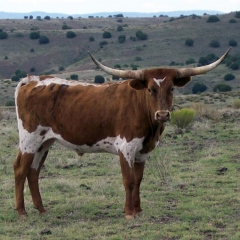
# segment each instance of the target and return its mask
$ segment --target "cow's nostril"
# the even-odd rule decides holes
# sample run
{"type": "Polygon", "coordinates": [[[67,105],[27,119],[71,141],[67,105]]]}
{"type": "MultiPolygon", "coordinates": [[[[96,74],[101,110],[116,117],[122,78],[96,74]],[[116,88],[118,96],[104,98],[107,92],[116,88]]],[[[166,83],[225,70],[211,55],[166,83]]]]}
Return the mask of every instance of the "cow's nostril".
{"type": "Polygon", "coordinates": [[[162,122],[164,122],[170,119],[170,112],[168,111],[157,111],[155,114],[155,120],[162,122]]]}

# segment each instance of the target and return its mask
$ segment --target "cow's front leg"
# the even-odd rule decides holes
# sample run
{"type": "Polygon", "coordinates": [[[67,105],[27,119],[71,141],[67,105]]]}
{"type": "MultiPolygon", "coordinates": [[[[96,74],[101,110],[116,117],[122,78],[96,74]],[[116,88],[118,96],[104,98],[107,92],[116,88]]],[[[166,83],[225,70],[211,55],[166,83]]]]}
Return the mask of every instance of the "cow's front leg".
{"type": "Polygon", "coordinates": [[[143,176],[144,169],[145,163],[146,162],[135,162],[134,164],[135,182],[133,193],[133,197],[134,209],[136,214],[141,212],[142,211],[141,207],[140,192],[140,186],[143,176]]]}
{"type": "Polygon", "coordinates": [[[131,163],[127,161],[122,152],[119,152],[121,169],[122,170],[123,184],[125,188],[126,195],[124,211],[125,211],[125,218],[128,219],[133,219],[135,214],[133,198],[133,191],[135,183],[134,170],[134,169],[131,165],[131,163]]]}

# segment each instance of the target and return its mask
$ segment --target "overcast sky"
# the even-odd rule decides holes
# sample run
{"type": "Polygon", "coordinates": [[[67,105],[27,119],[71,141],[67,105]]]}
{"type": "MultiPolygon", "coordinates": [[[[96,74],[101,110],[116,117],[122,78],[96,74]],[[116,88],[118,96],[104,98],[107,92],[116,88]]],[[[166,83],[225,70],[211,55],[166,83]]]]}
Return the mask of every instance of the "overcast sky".
{"type": "Polygon", "coordinates": [[[215,10],[220,11],[226,13],[233,11],[240,11],[240,0],[0,0],[0,11],[9,12],[23,12],[25,13],[35,11],[42,11],[52,13],[80,14],[103,12],[147,12],[163,12],[183,10],[215,10]]]}

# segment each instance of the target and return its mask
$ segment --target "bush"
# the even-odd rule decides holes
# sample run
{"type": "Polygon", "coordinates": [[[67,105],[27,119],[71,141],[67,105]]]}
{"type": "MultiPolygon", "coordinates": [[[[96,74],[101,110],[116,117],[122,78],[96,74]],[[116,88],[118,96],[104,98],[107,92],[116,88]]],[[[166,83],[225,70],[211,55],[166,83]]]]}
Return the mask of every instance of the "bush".
{"type": "Polygon", "coordinates": [[[18,81],[22,78],[26,77],[27,75],[27,73],[26,72],[19,69],[18,68],[15,72],[15,76],[14,74],[11,79],[13,81],[18,81]]]}
{"type": "Polygon", "coordinates": [[[74,80],[78,80],[78,75],[76,74],[72,74],[71,76],[70,74],[70,79],[74,80]]]}
{"type": "Polygon", "coordinates": [[[62,71],[66,69],[62,66],[60,66],[59,69],[59,71],[62,71]]]}
{"type": "Polygon", "coordinates": [[[185,40],[185,45],[188,46],[193,46],[194,40],[189,38],[185,40]]]}
{"type": "Polygon", "coordinates": [[[22,38],[20,37],[24,37],[24,34],[19,32],[15,34],[15,37],[22,38]]]}
{"type": "Polygon", "coordinates": [[[91,42],[95,40],[94,37],[90,36],[89,38],[89,42],[90,40],[91,42]]]}
{"type": "Polygon", "coordinates": [[[236,19],[231,19],[230,18],[229,23],[236,23],[237,22],[236,19]]]}
{"type": "Polygon", "coordinates": [[[217,22],[221,20],[215,15],[210,15],[208,18],[207,22],[217,22]]]}
{"type": "Polygon", "coordinates": [[[226,84],[219,84],[215,86],[214,85],[213,91],[216,92],[225,92],[233,90],[232,89],[232,87],[226,84]]]}
{"type": "Polygon", "coordinates": [[[50,16],[45,16],[44,19],[46,20],[50,20],[50,16]]]}
{"type": "Polygon", "coordinates": [[[39,39],[39,43],[41,44],[45,44],[49,43],[49,38],[45,36],[41,36],[39,39]]]}
{"type": "Polygon", "coordinates": [[[105,82],[105,81],[104,77],[100,75],[96,75],[94,79],[94,83],[96,83],[101,84],[105,82]]]}
{"type": "Polygon", "coordinates": [[[123,31],[123,28],[120,24],[117,28],[117,31],[123,31]]]}
{"type": "Polygon", "coordinates": [[[30,52],[34,52],[34,51],[33,47],[31,50],[30,48],[30,52]]]}
{"type": "Polygon", "coordinates": [[[233,74],[229,73],[228,75],[227,73],[224,77],[224,80],[227,81],[229,81],[235,79],[235,76],[233,74]]]}
{"type": "Polygon", "coordinates": [[[195,59],[193,58],[189,58],[186,62],[187,65],[190,64],[196,63],[195,59]]]}
{"type": "Polygon", "coordinates": [[[207,90],[207,86],[205,84],[201,83],[197,83],[193,86],[192,91],[193,92],[191,93],[196,94],[203,92],[207,90]]]}
{"type": "Polygon", "coordinates": [[[148,35],[145,33],[144,33],[140,30],[139,29],[136,33],[136,36],[138,40],[144,40],[148,39],[148,35]]]}
{"type": "Polygon", "coordinates": [[[110,32],[105,31],[103,34],[103,38],[111,38],[112,36],[110,32]]]}
{"type": "Polygon", "coordinates": [[[130,40],[135,41],[136,41],[136,37],[132,37],[131,35],[130,40]]]}
{"type": "Polygon", "coordinates": [[[124,35],[119,35],[118,38],[118,42],[120,43],[124,43],[126,38],[126,36],[124,35]]]}
{"type": "Polygon", "coordinates": [[[233,108],[238,109],[240,109],[240,99],[235,99],[237,100],[234,100],[233,104],[233,108]]]}
{"type": "Polygon", "coordinates": [[[15,106],[15,101],[13,100],[8,100],[5,104],[5,106],[15,106]]]}
{"type": "Polygon", "coordinates": [[[62,30],[71,29],[73,29],[71,27],[65,24],[62,25],[62,30]]]}
{"type": "Polygon", "coordinates": [[[33,66],[31,69],[30,67],[30,72],[35,72],[35,68],[33,66]]]}
{"type": "Polygon", "coordinates": [[[29,38],[32,39],[39,39],[40,37],[40,33],[38,32],[32,32],[29,34],[29,38]]]}
{"type": "Polygon", "coordinates": [[[230,66],[231,69],[234,70],[238,70],[239,68],[239,62],[233,62],[230,66]]]}
{"type": "Polygon", "coordinates": [[[212,40],[209,45],[211,47],[217,48],[220,47],[220,44],[218,40],[212,40]]]}
{"type": "Polygon", "coordinates": [[[68,38],[72,38],[76,37],[76,36],[75,32],[71,31],[68,31],[66,34],[67,39],[68,38]]]}
{"type": "Polygon", "coordinates": [[[73,17],[71,16],[66,17],[69,18],[71,20],[73,20],[73,17]]]}
{"type": "Polygon", "coordinates": [[[235,47],[236,45],[237,47],[237,41],[233,39],[232,38],[229,42],[229,46],[235,47]]]}
{"type": "Polygon", "coordinates": [[[142,61],[142,58],[138,56],[136,56],[135,59],[135,61],[142,61]]]}
{"type": "Polygon", "coordinates": [[[194,110],[192,109],[184,108],[180,110],[176,110],[172,112],[171,117],[171,124],[176,126],[178,128],[182,129],[190,127],[194,120],[195,114],[194,110]]]}
{"type": "Polygon", "coordinates": [[[0,39],[7,39],[8,37],[8,36],[7,32],[1,31],[0,34],[0,39]]]}
{"type": "Polygon", "coordinates": [[[100,47],[103,47],[103,45],[107,45],[109,43],[107,41],[103,41],[99,43],[100,47]]]}

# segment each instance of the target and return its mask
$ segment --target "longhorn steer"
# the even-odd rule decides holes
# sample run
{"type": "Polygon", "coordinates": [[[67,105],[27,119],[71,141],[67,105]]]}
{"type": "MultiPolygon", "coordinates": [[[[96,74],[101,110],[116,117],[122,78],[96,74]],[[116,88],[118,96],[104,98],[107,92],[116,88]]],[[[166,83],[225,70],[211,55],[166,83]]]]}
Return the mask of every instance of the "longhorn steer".
{"type": "Polygon", "coordinates": [[[34,206],[41,213],[45,212],[40,194],[38,181],[41,168],[47,156],[49,149],[55,141],[75,151],[79,154],[105,152],[119,155],[124,187],[126,192],[125,213],[127,219],[131,219],[138,213],[142,211],[140,204],[139,188],[143,177],[144,164],[150,153],[155,147],[164,128],[164,123],[170,118],[170,112],[173,102],[173,87],[182,87],[188,83],[192,76],[204,73],[213,69],[225,59],[229,49],[219,60],[207,66],[195,68],[181,69],[174,69],[162,68],[132,71],[117,70],[109,68],[101,64],[91,56],[94,62],[105,72],[120,77],[130,78],[130,80],[103,85],[87,84],[47,76],[43,77],[29,76],[20,81],[15,92],[16,108],[19,133],[19,151],[14,163],[15,183],[16,207],[19,216],[26,214],[24,200],[24,183],[27,177],[34,206]]]}

